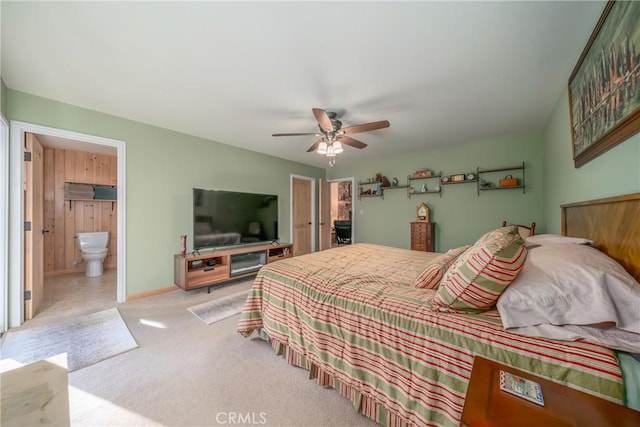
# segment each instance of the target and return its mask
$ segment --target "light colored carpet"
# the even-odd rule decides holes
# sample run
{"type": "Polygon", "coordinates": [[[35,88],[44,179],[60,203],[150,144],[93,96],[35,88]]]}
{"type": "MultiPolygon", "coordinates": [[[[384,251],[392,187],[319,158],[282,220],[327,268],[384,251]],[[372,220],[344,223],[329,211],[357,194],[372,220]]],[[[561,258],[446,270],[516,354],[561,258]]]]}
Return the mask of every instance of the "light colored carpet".
{"type": "Polygon", "coordinates": [[[289,365],[283,357],[276,354],[270,344],[258,338],[243,338],[236,330],[238,315],[208,325],[188,311],[189,307],[237,293],[251,287],[251,279],[214,288],[207,294],[206,288],[185,291],[181,290],[129,301],[117,307],[141,347],[69,374],[71,425],[79,427],[206,427],[210,426],[317,427],[380,427],[376,423],[357,413],[349,400],[341,396],[336,390],[320,387],[315,380],[310,380],[308,371],[289,365]]]}
{"type": "Polygon", "coordinates": [[[237,314],[243,310],[244,304],[248,294],[248,291],[243,291],[228,296],[205,302],[189,308],[189,310],[197,317],[209,325],[237,314]]]}
{"type": "Polygon", "coordinates": [[[69,371],[71,372],[135,348],[139,346],[129,331],[117,308],[111,308],[106,310],[90,314],[60,320],[34,327],[16,330],[10,330],[7,334],[2,345],[2,359],[12,359],[25,364],[30,363],[62,353],[67,353],[69,371]]]}

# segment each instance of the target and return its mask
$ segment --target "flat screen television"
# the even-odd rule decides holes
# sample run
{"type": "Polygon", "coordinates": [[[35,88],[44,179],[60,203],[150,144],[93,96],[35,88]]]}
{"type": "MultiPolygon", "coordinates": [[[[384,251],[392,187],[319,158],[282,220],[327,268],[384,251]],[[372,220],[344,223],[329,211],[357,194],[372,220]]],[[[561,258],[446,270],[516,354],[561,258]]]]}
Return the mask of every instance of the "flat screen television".
{"type": "Polygon", "coordinates": [[[279,239],[278,230],[278,195],[228,191],[199,189],[193,188],[193,224],[194,250],[217,248],[223,246],[230,246],[260,243],[269,243],[279,239]]]}

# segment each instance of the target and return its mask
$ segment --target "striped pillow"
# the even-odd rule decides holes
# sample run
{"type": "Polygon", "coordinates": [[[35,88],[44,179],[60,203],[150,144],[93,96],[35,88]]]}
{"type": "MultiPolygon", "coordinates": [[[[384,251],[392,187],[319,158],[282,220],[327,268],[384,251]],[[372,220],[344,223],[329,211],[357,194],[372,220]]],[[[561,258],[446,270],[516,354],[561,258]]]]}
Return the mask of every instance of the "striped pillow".
{"type": "Polygon", "coordinates": [[[446,253],[439,255],[427,264],[425,268],[417,277],[415,281],[414,286],[418,288],[431,289],[436,289],[440,283],[447,269],[451,264],[457,258],[471,246],[469,244],[455,249],[451,249],[446,253]]]}
{"type": "Polygon", "coordinates": [[[469,312],[476,313],[491,309],[497,301],[500,295],[515,278],[523,267],[527,252],[524,241],[518,232],[517,226],[510,226],[495,230],[482,236],[475,244],[453,262],[446,272],[434,297],[433,301],[438,310],[448,312],[469,312]]]}

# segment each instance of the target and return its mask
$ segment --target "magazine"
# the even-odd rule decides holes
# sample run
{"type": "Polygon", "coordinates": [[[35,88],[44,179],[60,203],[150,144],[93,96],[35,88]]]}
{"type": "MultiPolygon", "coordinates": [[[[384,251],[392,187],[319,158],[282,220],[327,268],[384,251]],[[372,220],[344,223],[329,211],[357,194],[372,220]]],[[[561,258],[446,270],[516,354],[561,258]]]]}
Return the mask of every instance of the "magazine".
{"type": "Polygon", "coordinates": [[[500,389],[504,391],[523,398],[539,405],[544,406],[544,402],[541,387],[538,383],[504,371],[500,370],[500,389]]]}

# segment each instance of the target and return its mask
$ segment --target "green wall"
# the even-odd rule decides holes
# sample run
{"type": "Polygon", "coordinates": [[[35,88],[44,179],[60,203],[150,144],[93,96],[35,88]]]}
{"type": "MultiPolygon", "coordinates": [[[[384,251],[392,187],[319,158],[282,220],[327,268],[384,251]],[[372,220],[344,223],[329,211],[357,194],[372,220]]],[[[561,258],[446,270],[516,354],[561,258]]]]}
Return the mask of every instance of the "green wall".
{"type": "Polygon", "coordinates": [[[127,296],[173,285],[173,255],[180,251],[180,235],[188,234],[188,248],[192,246],[192,187],[243,191],[278,195],[280,207],[280,234],[283,241],[290,241],[290,173],[324,179],[324,170],[211,141],[27,94],[9,89],[7,95],[7,119],[126,141],[127,214],[126,257],[127,296]]]}
{"type": "Polygon", "coordinates": [[[561,233],[561,220],[560,205],[570,203],[626,194],[640,191],[640,134],[635,135],[579,168],[574,167],[572,150],[569,111],[568,91],[565,90],[558,100],[544,132],[544,216],[548,232],[561,233]]]}
{"type": "Polygon", "coordinates": [[[0,112],[3,116],[7,117],[6,104],[6,98],[7,88],[2,78],[0,78],[0,112]]]}
{"type": "MultiPolygon", "coordinates": [[[[478,196],[476,186],[472,183],[442,186],[442,198],[436,194],[416,195],[408,199],[406,190],[400,189],[384,191],[384,198],[355,198],[353,211],[355,238],[357,242],[375,243],[406,248],[410,247],[410,222],[415,220],[417,205],[424,201],[431,209],[431,221],[436,223],[436,251],[445,251],[450,248],[472,243],[484,233],[501,225],[503,219],[514,223],[529,224],[535,220],[543,231],[545,227],[543,213],[543,146],[542,135],[533,133],[472,142],[449,147],[426,150],[422,152],[396,156],[383,160],[360,163],[352,167],[340,167],[339,163],[333,168],[328,170],[328,179],[353,177],[359,182],[380,172],[390,180],[395,176],[403,186],[407,181],[407,175],[420,168],[428,168],[446,175],[465,172],[475,172],[477,167],[484,169],[517,166],[525,162],[526,194],[520,189],[485,191],[478,196]]],[[[493,176],[497,181],[501,176],[493,176]]]]}

